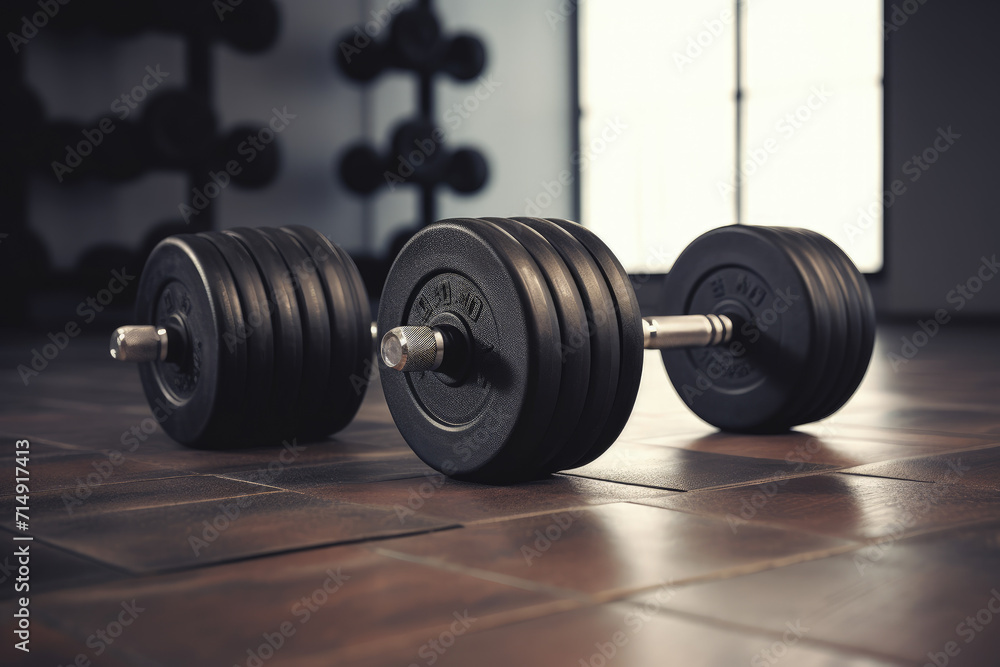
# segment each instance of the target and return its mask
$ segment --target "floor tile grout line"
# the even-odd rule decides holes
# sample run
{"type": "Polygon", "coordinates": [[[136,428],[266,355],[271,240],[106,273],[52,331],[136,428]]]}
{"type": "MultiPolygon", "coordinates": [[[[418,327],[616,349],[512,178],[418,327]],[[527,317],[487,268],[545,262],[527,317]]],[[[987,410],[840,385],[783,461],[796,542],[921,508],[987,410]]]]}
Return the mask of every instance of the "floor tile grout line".
{"type": "Polygon", "coordinates": [[[451,524],[382,535],[369,536],[305,545],[270,551],[261,552],[207,562],[191,566],[144,570],[129,570],[131,574],[141,577],[155,576],[182,573],[252,561],[327,548],[348,547],[346,546],[363,547],[367,544],[388,540],[406,538],[458,529],[461,525],[451,524]]]}
{"type": "MultiPolygon", "coordinates": [[[[125,575],[129,577],[134,576],[131,571],[119,565],[98,559],[88,554],[76,551],[60,543],[51,541],[51,538],[37,535],[32,535],[33,539],[32,541],[41,543],[49,547],[76,557],[91,563],[96,564],[109,569],[116,573],[125,575]]],[[[0,531],[6,532],[13,535],[18,534],[4,526],[0,526],[0,531]]],[[[48,593],[63,590],[62,587],[45,592],[48,593]]]]}

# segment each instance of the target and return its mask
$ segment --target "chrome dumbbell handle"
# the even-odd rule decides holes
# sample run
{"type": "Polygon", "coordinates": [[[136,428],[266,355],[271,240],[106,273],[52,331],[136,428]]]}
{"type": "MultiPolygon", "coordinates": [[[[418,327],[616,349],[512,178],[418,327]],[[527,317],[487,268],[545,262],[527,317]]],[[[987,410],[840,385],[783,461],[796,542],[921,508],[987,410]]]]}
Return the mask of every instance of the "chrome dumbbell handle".
{"type": "Polygon", "coordinates": [[[119,361],[134,362],[145,362],[162,360],[166,359],[168,350],[168,335],[166,329],[153,326],[141,325],[130,325],[117,328],[112,335],[109,349],[111,357],[119,361]]]}
{"type": "MultiPolygon", "coordinates": [[[[664,316],[643,318],[644,349],[663,349],[713,346],[726,344],[732,339],[734,326],[732,321],[727,315],[704,315],[664,316]]],[[[407,372],[434,371],[442,365],[446,354],[445,337],[439,329],[420,326],[401,326],[386,332],[381,341],[380,354],[385,365],[392,369],[407,372]]]]}

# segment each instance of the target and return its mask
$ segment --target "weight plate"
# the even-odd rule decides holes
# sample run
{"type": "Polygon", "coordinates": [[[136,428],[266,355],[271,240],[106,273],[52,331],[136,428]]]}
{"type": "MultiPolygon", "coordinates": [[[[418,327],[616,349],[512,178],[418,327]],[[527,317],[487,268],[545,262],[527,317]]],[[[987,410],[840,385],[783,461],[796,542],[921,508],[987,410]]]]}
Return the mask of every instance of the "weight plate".
{"type": "Polygon", "coordinates": [[[232,237],[218,232],[206,232],[197,235],[213,244],[223,257],[234,279],[242,310],[243,320],[237,323],[236,330],[233,334],[224,336],[223,340],[227,353],[232,353],[239,340],[246,345],[247,363],[247,379],[241,411],[242,418],[240,428],[231,434],[245,446],[265,444],[267,433],[262,427],[268,409],[274,370],[274,344],[267,295],[255,263],[245,247],[232,237]]]}
{"type": "Polygon", "coordinates": [[[348,415],[348,421],[352,420],[363,400],[369,384],[376,376],[374,361],[374,343],[372,331],[372,317],[369,297],[359,269],[347,252],[321,235],[321,237],[341,256],[340,268],[346,277],[355,301],[355,315],[353,321],[358,348],[358,352],[353,359],[354,364],[351,375],[348,379],[351,387],[353,402],[347,405],[344,412],[348,415]]]}
{"type": "Polygon", "coordinates": [[[605,443],[603,449],[591,451],[575,465],[581,466],[595,459],[616,440],[630,417],[638,391],[641,378],[644,350],[643,345],[644,337],[639,306],[627,272],[605,243],[595,234],[581,225],[570,221],[552,218],[548,220],[562,227],[584,245],[597,262],[609,286],[620,329],[620,371],[612,409],[601,436],[601,441],[605,443]]]}
{"type": "Polygon", "coordinates": [[[818,406],[829,387],[831,361],[835,339],[833,328],[834,320],[834,309],[822,276],[818,268],[811,260],[805,244],[795,242],[777,228],[761,226],[761,233],[772,235],[776,243],[781,244],[796,264],[806,283],[808,296],[803,303],[810,309],[815,326],[814,344],[804,370],[803,381],[787,409],[781,431],[808,421],[808,415],[818,406]]]}
{"type": "Polygon", "coordinates": [[[179,235],[164,240],[153,250],[140,278],[136,303],[136,322],[167,328],[170,338],[180,343],[171,345],[171,356],[168,360],[140,364],[139,373],[147,399],[163,429],[178,442],[202,448],[221,448],[234,444],[229,437],[238,425],[246,381],[246,345],[238,341],[230,353],[223,337],[235,334],[242,312],[233,278],[221,255],[211,243],[194,235],[179,235]]]}
{"type": "Polygon", "coordinates": [[[577,462],[606,449],[607,443],[601,438],[614,405],[621,363],[620,331],[609,286],[594,258],[580,242],[565,230],[550,221],[543,219],[521,217],[514,220],[542,234],[562,257],[576,284],[584,306],[590,350],[590,376],[582,414],[558,459],[550,467],[552,472],[579,466],[577,462]]]}
{"type": "Polygon", "coordinates": [[[860,330],[855,323],[860,314],[859,306],[848,299],[845,281],[838,267],[817,240],[820,235],[808,230],[793,228],[779,228],[779,232],[806,244],[812,261],[821,274],[834,314],[830,360],[823,376],[826,389],[822,398],[815,403],[814,409],[804,416],[800,423],[807,423],[819,420],[832,412],[853,372],[854,361],[861,346],[860,330]]]}
{"type": "Polygon", "coordinates": [[[294,436],[295,410],[303,373],[304,349],[302,322],[294,287],[288,278],[289,270],[277,249],[266,237],[256,229],[238,228],[224,231],[246,247],[256,264],[264,284],[269,304],[274,347],[274,369],[267,414],[267,424],[264,428],[270,441],[277,442],[294,436]]]}
{"type": "Polygon", "coordinates": [[[758,227],[737,225],[710,230],[691,243],[675,261],[661,293],[660,313],[664,315],[725,314],[734,319],[737,334],[728,346],[662,350],[662,360],[673,385],[690,409],[705,421],[721,429],[744,432],[771,432],[787,430],[789,409],[810,377],[810,358],[816,348],[818,333],[805,276],[774,234],[758,227]]]}
{"type": "Polygon", "coordinates": [[[840,269],[840,274],[845,280],[846,293],[849,302],[857,306],[859,313],[856,323],[852,323],[852,328],[856,328],[860,343],[855,356],[844,365],[852,369],[842,392],[830,413],[835,412],[849,400],[861,382],[869,365],[874,346],[876,322],[874,302],[865,278],[843,250],[828,238],[817,234],[817,242],[827,253],[840,269]]]}
{"type": "Polygon", "coordinates": [[[378,330],[382,333],[400,325],[453,326],[471,343],[467,370],[456,376],[434,372],[402,373],[386,368],[380,360],[381,383],[394,421],[415,453],[432,467],[447,474],[485,481],[507,482],[528,477],[536,471],[526,464],[538,458],[541,434],[551,419],[560,387],[559,325],[551,296],[538,267],[527,251],[508,234],[483,221],[447,220],[432,224],[417,233],[403,248],[390,269],[379,307],[378,330]]]}
{"type": "Polygon", "coordinates": [[[346,274],[342,269],[343,257],[324,236],[309,228],[295,226],[281,228],[294,236],[313,259],[321,277],[328,310],[330,326],[333,333],[330,358],[331,365],[327,391],[326,409],[318,417],[311,430],[325,436],[341,429],[349,423],[357,408],[356,393],[351,385],[351,377],[356,368],[356,360],[359,355],[358,322],[360,318],[353,289],[346,274]]]}
{"type": "MultiPolygon", "coordinates": [[[[349,253],[339,246],[327,240],[331,246],[341,254],[343,261],[341,266],[345,269],[357,303],[359,315],[356,322],[360,340],[365,342],[358,348],[362,351],[357,361],[359,378],[371,380],[376,376],[373,367],[373,358],[375,350],[372,328],[371,301],[361,271],[349,253]]],[[[367,383],[356,389],[360,401],[366,391],[367,383]]]]}
{"type": "Polygon", "coordinates": [[[321,281],[315,270],[312,260],[291,235],[281,229],[259,228],[259,232],[265,235],[277,248],[287,267],[286,277],[293,285],[298,302],[303,332],[303,372],[298,394],[294,432],[297,436],[309,439],[326,435],[315,433],[312,428],[319,421],[318,416],[326,408],[326,389],[329,381],[331,333],[326,301],[321,281]]]}
{"type": "Polygon", "coordinates": [[[828,263],[823,261],[810,239],[791,228],[769,227],[765,229],[776,235],[790,253],[797,258],[805,275],[809,276],[810,302],[813,308],[822,342],[817,348],[817,354],[812,357],[812,375],[816,382],[810,382],[810,390],[802,392],[796,405],[789,417],[789,427],[813,421],[813,417],[821,411],[836,389],[837,376],[844,363],[846,340],[846,313],[843,309],[843,299],[834,282],[835,278],[828,272],[828,263]]]}
{"type": "Polygon", "coordinates": [[[585,406],[590,380],[590,346],[586,313],[582,299],[573,276],[557,251],[541,234],[522,223],[502,218],[483,218],[488,222],[511,235],[529,252],[541,270],[553,299],[559,324],[561,359],[560,389],[552,419],[541,440],[552,445],[547,458],[536,461],[538,472],[560,470],[572,464],[578,456],[574,447],[567,445],[574,436],[585,406]]]}
{"type": "Polygon", "coordinates": [[[356,352],[356,344],[353,337],[349,319],[353,314],[349,308],[342,277],[336,267],[340,260],[339,255],[330,252],[326,245],[320,243],[311,232],[283,226],[280,230],[291,236],[311,259],[310,268],[314,268],[320,282],[330,334],[329,365],[323,395],[318,399],[322,407],[312,415],[309,423],[303,426],[305,431],[313,437],[327,437],[341,421],[341,417],[338,413],[347,397],[343,385],[338,383],[336,379],[349,377],[348,361],[356,352]]]}

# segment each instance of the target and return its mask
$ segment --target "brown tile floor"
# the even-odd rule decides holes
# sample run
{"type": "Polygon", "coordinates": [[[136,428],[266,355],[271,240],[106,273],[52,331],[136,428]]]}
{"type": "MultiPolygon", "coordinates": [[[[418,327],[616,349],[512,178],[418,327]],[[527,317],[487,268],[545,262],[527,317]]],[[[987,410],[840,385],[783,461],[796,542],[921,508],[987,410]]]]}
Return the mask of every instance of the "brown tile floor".
{"type": "Polygon", "coordinates": [[[376,385],[352,426],[328,442],[295,443],[282,460],[273,448],[209,453],[181,448],[158,430],[129,438],[150,417],[134,370],[105,360],[102,340],[77,340],[26,388],[12,369],[45,340],[23,339],[0,347],[6,373],[0,380],[0,536],[0,609],[4,626],[0,664],[191,665],[573,665],[1000,665],[1000,353],[996,328],[943,330],[909,363],[893,373],[886,355],[905,330],[883,329],[871,371],[854,399],[834,417],[783,436],[719,435],[688,412],[671,389],[654,352],[648,356],[636,409],[618,444],[591,466],[537,482],[503,487],[449,481],[413,456],[391,421],[376,385]],[[16,566],[13,517],[14,438],[31,439],[31,655],[14,650],[10,638],[16,566]]]}

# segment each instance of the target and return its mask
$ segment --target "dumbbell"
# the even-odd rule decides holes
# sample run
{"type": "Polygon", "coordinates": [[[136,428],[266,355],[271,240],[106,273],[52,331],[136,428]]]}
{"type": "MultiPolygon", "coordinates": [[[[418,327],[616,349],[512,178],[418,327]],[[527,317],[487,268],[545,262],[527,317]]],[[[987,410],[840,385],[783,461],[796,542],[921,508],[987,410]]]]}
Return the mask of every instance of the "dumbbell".
{"type": "MultiPolygon", "coordinates": [[[[54,29],[73,32],[89,28],[116,38],[133,37],[147,31],[186,36],[197,35],[224,43],[232,48],[245,53],[261,53],[276,44],[280,28],[280,12],[274,0],[241,0],[237,2],[204,2],[200,0],[177,0],[167,3],[137,3],[130,0],[101,0],[82,6],[71,4],[60,8],[60,21],[53,21],[54,29]]],[[[31,10],[26,9],[19,14],[30,14],[31,10]]],[[[26,3],[29,7],[38,3],[26,3]]]]}
{"type": "Polygon", "coordinates": [[[357,412],[372,374],[372,335],[369,302],[359,274],[349,256],[320,233],[306,227],[295,226],[270,229],[243,229],[175,235],[161,241],[151,252],[137,284],[136,324],[118,328],[111,338],[110,355],[119,361],[138,362],[143,389],[153,413],[166,433],[181,443],[200,448],[229,448],[279,443],[290,438],[316,439],[342,429],[357,412]]]}
{"type": "Polygon", "coordinates": [[[473,193],[485,186],[489,176],[487,161],[478,150],[468,147],[460,147],[452,151],[443,144],[444,132],[427,119],[417,118],[399,124],[394,130],[389,151],[382,156],[367,142],[361,142],[350,147],[340,159],[338,170],[341,179],[352,191],[368,196],[380,187],[408,183],[424,186],[448,185],[456,192],[463,194],[473,193]]]}
{"type": "Polygon", "coordinates": [[[218,122],[210,101],[207,96],[189,89],[174,89],[158,92],[145,103],[140,123],[150,150],[150,162],[158,168],[179,169],[191,169],[211,155],[218,138],[218,122]]]}
{"type": "Polygon", "coordinates": [[[395,68],[416,72],[426,76],[444,73],[459,81],[469,81],[480,75],[486,65],[486,51],[480,39],[470,33],[460,33],[448,38],[443,33],[438,19],[429,7],[413,6],[402,11],[390,22],[388,39],[381,41],[373,39],[374,32],[366,34],[359,25],[353,31],[343,34],[333,47],[335,61],[342,72],[351,79],[363,83],[370,82],[388,69],[395,68]]]}
{"type": "Polygon", "coordinates": [[[534,478],[589,463],[602,454],[620,434],[632,409],[639,386],[644,349],[659,349],[672,384],[696,416],[725,431],[771,434],[824,418],[843,406],[860,383],[871,357],[875,328],[873,301],[863,277],[840,248],[816,232],[782,227],[728,226],[701,235],[682,252],[669,273],[659,305],[662,316],[641,318],[631,279],[606,245],[588,229],[566,220],[528,218],[443,220],[419,231],[402,249],[390,269],[379,308],[381,382],[390,412],[403,437],[418,456],[435,470],[460,478],[501,483],[534,478]]]}
{"type": "Polygon", "coordinates": [[[140,125],[143,134],[133,140],[133,144],[144,147],[149,155],[148,163],[158,168],[198,170],[207,181],[209,172],[226,172],[228,162],[238,161],[241,169],[231,174],[232,182],[245,188],[260,188],[272,182],[278,173],[280,162],[279,142],[275,137],[261,149],[260,144],[251,144],[251,139],[260,132],[260,128],[245,124],[238,125],[223,134],[219,129],[216,115],[208,98],[203,94],[187,89],[174,89],[160,92],[147,102],[140,125]],[[253,151],[248,159],[246,151],[253,151]]]}

